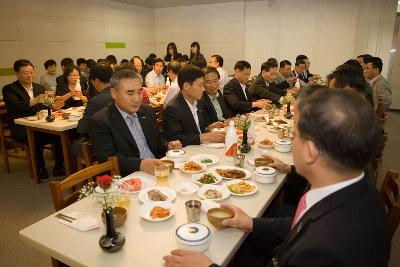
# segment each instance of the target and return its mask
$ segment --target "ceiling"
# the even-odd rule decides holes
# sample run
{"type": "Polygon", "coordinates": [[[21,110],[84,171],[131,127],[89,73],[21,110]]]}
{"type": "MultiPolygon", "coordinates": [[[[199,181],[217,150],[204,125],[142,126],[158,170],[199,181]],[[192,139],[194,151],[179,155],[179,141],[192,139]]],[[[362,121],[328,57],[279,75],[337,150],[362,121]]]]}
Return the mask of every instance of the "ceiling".
{"type": "Polygon", "coordinates": [[[147,7],[152,8],[162,8],[167,7],[186,6],[195,5],[208,4],[220,3],[235,2],[242,2],[244,1],[249,2],[249,0],[195,0],[197,1],[189,0],[113,0],[111,1],[125,3],[134,5],[147,7]]]}

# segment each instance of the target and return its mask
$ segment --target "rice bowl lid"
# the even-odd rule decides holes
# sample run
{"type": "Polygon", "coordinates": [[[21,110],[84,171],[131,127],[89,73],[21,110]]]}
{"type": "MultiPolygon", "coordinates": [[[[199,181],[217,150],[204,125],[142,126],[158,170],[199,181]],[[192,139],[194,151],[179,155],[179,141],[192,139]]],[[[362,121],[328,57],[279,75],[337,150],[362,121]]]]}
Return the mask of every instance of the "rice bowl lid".
{"type": "Polygon", "coordinates": [[[277,172],[274,168],[262,166],[255,168],[255,172],[259,175],[266,176],[273,176],[277,174],[277,172]]]}
{"type": "Polygon", "coordinates": [[[169,157],[174,158],[180,158],[185,156],[186,155],[186,151],[185,150],[181,150],[175,149],[177,150],[171,150],[167,151],[166,155],[169,157]]]}
{"type": "Polygon", "coordinates": [[[274,143],[275,145],[282,146],[289,146],[293,143],[289,140],[285,139],[277,139],[279,140],[275,140],[274,143]]]}
{"type": "Polygon", "coordinates": [[[190,246],[194,246],[203,244],[207,242],[211,237],[211,232],[209,228],[205,225],[198,223],[189,223],[179,226],[176,230],[176,236],[179,241],[183,244],[190,246]]]}

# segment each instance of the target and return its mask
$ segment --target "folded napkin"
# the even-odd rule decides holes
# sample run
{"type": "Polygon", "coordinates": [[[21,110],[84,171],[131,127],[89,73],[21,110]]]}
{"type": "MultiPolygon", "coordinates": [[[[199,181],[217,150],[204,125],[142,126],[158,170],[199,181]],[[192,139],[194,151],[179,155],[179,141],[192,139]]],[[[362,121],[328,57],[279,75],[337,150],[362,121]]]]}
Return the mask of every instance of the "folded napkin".
{"type": "Polygon", "coordinates": [[[69,213],[64,214],[68,216],[77,219],[72,222],[65,221],[67,220],[60,219],[59,222],[66,225],[81,231],[87,231],[101,227],[100,226],[100,222],[98,218],[94,218],[86,215],[77,211],[73,211],[69,213]]]}
{"type": "Polygon", "coordinates": [[[221,205],[213,201],[208,199],[203,199],[205,200],[200,200],[201,204],[201,210],[205,212],[206,213],[207,213],[209,209],[214,208],[219,208],[220,206],[221,205]]]}

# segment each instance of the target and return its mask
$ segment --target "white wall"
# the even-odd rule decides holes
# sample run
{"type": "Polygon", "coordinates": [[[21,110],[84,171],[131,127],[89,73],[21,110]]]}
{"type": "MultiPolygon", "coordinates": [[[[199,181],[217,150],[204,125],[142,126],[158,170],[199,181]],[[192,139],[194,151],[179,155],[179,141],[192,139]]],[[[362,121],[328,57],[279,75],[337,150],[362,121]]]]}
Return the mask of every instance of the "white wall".
{"type": "Polygon", "coordinates": [[[201,53],[206,57],[207,63],[210,56],[214,54],[219,54],[223,56],[224,60],[224,67],[229,73],[233,72],[233,67],[236,61],[243,58],[244,44],[244,2],[235,2],[231,3],[188,6],[156,9],[155,14],[155,26],[156,54],[161,57],[165,57],[167,44],[170,42],[176,42],[179,53],[190,55],[190,46],[193,41],[199,42],[201,47],[201,53]]]}
{"type": "MultiPolygon", "coordinates": [[[[66,1],[56,0],[9,0],[0,2],[0,68],[10,68],[17,58],[26,58],[32,61],[36,68],[36,81],[44,71],[43,63],[46,59],[53,58],[59,63],[61,59],[68,56],[75,60],[79,57],[98,59],[103,58],[110,54],[114,54],[118,60],[125,58],[129,59],[135,55],[146,56],[155,49],[154,30],[154,9],[147,8],[103,0],[70,0],[66,1]],[[105,49],[105,42],[126,42],[126,49],[105,49]]],[[[12,76],[0,77],[0,87],[16,78],[12,76]]],[[[60,66],[58,66],[59,72],[61,72],[60,66]]]]}

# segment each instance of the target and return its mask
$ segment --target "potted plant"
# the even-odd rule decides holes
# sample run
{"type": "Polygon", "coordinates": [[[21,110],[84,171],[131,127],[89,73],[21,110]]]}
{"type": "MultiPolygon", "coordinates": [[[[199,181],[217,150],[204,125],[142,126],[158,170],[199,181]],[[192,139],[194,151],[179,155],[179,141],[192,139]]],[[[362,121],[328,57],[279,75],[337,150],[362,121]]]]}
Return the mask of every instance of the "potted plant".
{"type": "Polygon", "coordinates": [[[239,147],[240,152],[242,153],[246,153],[250,152],[251,148],[251,146],[248,142],[248,131],[251,125],[251,118],[249,114],[245,114],[241,115],[237,115],[235,119],[235,127],[243,131],[243,139],[242,143],[239,147]]]}
{"type": "Polygon", "coordinates": [[[285,114],[284,115],[285,118],[289,119],[293,117],[293,113],[292,115],[290,108],[295,102],[295,99],[292,93],[288,91],[286,95],[287,96],[284,96],[282,101],[282,105],[287,105],[287,109],[285,114]]]}

